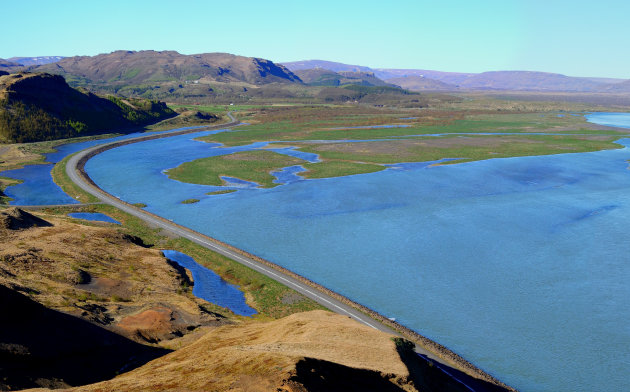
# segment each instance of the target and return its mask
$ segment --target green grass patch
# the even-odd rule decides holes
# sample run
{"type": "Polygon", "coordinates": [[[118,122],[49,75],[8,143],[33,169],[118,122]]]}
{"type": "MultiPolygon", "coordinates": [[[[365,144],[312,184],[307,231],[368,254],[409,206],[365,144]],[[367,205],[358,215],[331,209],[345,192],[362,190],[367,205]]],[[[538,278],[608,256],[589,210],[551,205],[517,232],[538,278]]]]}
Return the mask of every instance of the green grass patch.
{"type": "Polygon", "coordinates": [[[201,200],[193,198],[192,198],[181,201],[181,204],[194,204],[199,202],[201,200]]]}
{"type": "Polygon", "coordinates": [[[84,191],[69,178],[66,172],[66,165],[69,159],[76,154],[71,154],[55,165],[52,170],[51,173],[53,180],[63,191],[81,203],[91,203],[100,201],[96,197],[84,191]]]}
{"type": "Polygon", "coordinates": [[[4,177],[0,176],[0,205],[7,205],[12,199],[11,197],[7,196],[4,192],[7,187],[19,184],[23,182],[24,181],[14,179],[12,178],[4,177]]]}
{"type": "Polygon", "coordinates": [[[123,76],[122,75],[122,79],[128,80],[133,78],[137,76],[140,72],[141,71],[140,68],[133,68],[128,70],[127,70],[123,76]]]}
{"type": "Polygon", "coordinates": [[[225,183],[220,177],[225,176],[237,178],[258,183],[261,187],[270,188],[279,185],[273,183],[274,178],[269,172],[289,166],[302,164],[306,162],[300,159],[275,153],[275,152],[262,150],[241,152],[232,154],[199,159],[184,163],[166,172],[169,178],[183,182],[208,185],[221,185],[225,183]]]}
{"type": "Polygon", "coordinates": [[[303,177],[312,179],[319,178],[327,178],[369,173],[380,171],[386,168],[383,166],[374,164],[335,160],[326,160],[316,163],[310,163],[303,165],[308,171],[300,173],[303,177]]]}
{"type": "MultiPolygon", "coordinates": [[[[404,162],[422,162],[431,161],[447,158],[462,158],[449,163],[453,163],[494,158],[585,152],[621,148],[619,144],[614,143],[618,136],[602,136],[598,137],[586,136],[546,135],[468,135],[466,136],[448,136],[437,138],[419,138],[411,140],[380,141],[376,142],[344,143],[337,143],[309,145],[299,148],[301,151],[318,154],[324,163],[332,164],[337,161],[365,162],[371,164],[392,164],[404,162]]],[[[304,166],[310,170],[320,164],[308,164],[304,166]]],[[[352,173],[353,165],[347,166],[350,172],[344,175],[359,173],[352,173]]],[[[305,177],[314,178],[308,172],[305,177]]]]}
{"type": "Polygon", "coordinates": [[[260,123],[239,127],[239,132],[228,132],[199,138],[199,140],[222,143],[227,146],[244,145],[260,141],[328,140],[359,140],[380,139],[396,137],[411,137],[415,135],[453,133],[538,133],[620,135],[616,130],[599,130],[596,125],[589,123],[581,116],[570,116],[558,117],[556,113],[533,113],[481,114],[467,115],[462,112],[435,111],[422,116],[422,112],[408,114],[418,118],[412,121],[399,121],[400,117],[408,116],[403,113],[369,113],[353,112],[346,108],[307,108],[301,107],[283,113],[270,115],[263,111],[254,116],[260,123]],[[359,126],[396,124],[403,123],[411,126],[407,128],[330,129],[359,126]]]}
{"type": "Polygon", "coordinates": [[[206,193],[206,195],[216,195],[233,193],[237,191],[236,189],[228,189],[224,190],[220,190],[206,193]]]}

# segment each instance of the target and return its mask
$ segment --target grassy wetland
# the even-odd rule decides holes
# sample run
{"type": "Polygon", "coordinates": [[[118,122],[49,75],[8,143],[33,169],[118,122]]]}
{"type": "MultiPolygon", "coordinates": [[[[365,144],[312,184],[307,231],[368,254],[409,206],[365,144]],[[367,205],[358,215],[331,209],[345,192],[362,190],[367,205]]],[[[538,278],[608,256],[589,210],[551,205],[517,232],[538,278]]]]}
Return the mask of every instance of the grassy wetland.
{"type": "MultiPolygon", "coordinates": [[[[581,112],[564,111],[571,108],[584,109],[584,104],[565,105],[560,111],[542,111],[536,102],[524,102],[523,106],[509,107],[505,101],[495,101],[494,109],[467,109],[471,104],[466,100],[458,110],[448,107],[414,110],[405,110],[351,106],[252,106],[237,107],[240,118],[247,123],[238,127],[233,131],[202,137],[198,140],[232,146],[246,145],[256,142],[273,142],[275,147],[293,146],[300,151],[319,155],[320,162],[311,163],[269,151],[249,151],[200,159],[185,163],[168,171],[169,177],[184,182],[222,186],[221,175],[259,183],[261,187],[274,187],[272,172],[293,165],[302,165],[306,170],[299,174],[306,178],[325,178],[373,172],[386,169],[384,165],[405,162],[423,162],[451,158],[450,164],[484,159],[594,151],[621,148],[613,142],[626,132],[588,123],[581,112]]],[[[203,107],[207,110],[219,109],[214,107],[203,107]]]]}

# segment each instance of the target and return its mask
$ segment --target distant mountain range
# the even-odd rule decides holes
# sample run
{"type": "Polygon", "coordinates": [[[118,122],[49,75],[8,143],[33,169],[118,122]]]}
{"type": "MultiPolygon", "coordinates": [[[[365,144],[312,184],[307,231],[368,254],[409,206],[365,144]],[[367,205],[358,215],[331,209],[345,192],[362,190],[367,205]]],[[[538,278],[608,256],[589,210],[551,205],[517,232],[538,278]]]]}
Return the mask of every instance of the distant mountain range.
{"type": "Polygon", "coordinates": [[[498,71],[479,73],[461,73],[414,69],[386,69],[382,68],[374,69],[363,66],[346,64],[321,60],[305,60],[307,61],[287,62],[282,64],[294,72],[304,72],[309,69],[329,70],[335,72],[368,72],[388,83],[394,84],[404,88],[417,91],[428,90],[443,90],[447,91],[464,90],[507,90],[540,91],[593,92],[607,92],[630,93],[630,83],[623,79],[571,77],[560,74],[552,73],[525,71],[498,71]]]}
{"type": "Polygon", "coordinates": [[[3,71],[10,72],[14,69],[17,69],[22,67],[23,66],[19,64],[8,60],[2,59],[0,59],[0,71],[3,71]]]}
{"type": "MultiPolygon", "coordinates": [[[[211,83],[224,83],[227,93],[237,95],[249,86],[302,83],[313,86],[339,87],[349,85],[372,86],[396,86],[415,91],[507,90],[516,91],[563,92],[630,93],[630,82],[624,79],[575,77],[554,73],[523,71],[497,71],[478,73],[463,73],[416,69],[397,69],[377,68],[320,60],[309,60],[277,64],[269,60],[219,53],[184,55],[174,51],[148,51],[120,51],[94,56],[64,57],[60,56],[14,57],[7,60],[0,59],[0,73],[21,71],[45,72],[63,75],[71,85],[127,94],[124,89],[131,90],[131,95],[142,95],[164,99],[170,94],[176,94],[183,84],[192,83],[207,86],[211,83]],[[168,93],[155,91],[147,93],[147,89],[165,88],[168,93]]],[[[180,93],[184,96],[204,96],[213,90],[206,87],[204,91],[198,88],[194,92],[180,93]]],[[[277,89],[270,94],[290,95],[287,91],[281,92],[277,89]]],[[[270,88],[254,93],[264,95],[270,93],[270,88]]]]}
{"type": "Polygon", "coordinates": [[[65,58],[62,56],[41,56],[37,57],[14,57],[7,59],[8,61],[19,64],[25,66],[40,65],[57,62],[65,58]]]}

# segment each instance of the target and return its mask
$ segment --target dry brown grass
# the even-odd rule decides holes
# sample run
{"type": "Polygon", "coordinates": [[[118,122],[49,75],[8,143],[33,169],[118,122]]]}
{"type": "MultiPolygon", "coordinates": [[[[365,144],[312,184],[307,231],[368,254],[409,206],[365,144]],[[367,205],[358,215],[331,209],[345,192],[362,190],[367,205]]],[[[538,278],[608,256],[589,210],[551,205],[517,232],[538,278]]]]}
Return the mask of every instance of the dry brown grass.
{"type": "Polygon", "coordinates": [[[268,323],[250,323],[238,326],[226,326],[215,329],[193,344],[151,362],[142,367],[108,381],[69,390],[94,391],[115,391],[126,390],[145,391],[168,390],[203,391],[292,391],[305,390],[295,365],[307,358],[340,365],[339,369],[349,369],[348,374],[353,374],[358,369],[369,371],[394,388],[407,391],[416,390],[408,380],[409,371],[400,358],[391,336],[360,324],[346,317],[324,311],[313,311],[293,315],[268,323]]]}
{"type": "Polygon", "coordinates": [[[158,250],[146,248],[136,244],[133,238],[120,233],[109,224],[80,225],[58,216],[37,214],[52,226],[13,230],[0,227],[0,284],[31,293],[31,298],[47,307],[80,317],[141,342],[167,342],[201,325],[221,325],[227,321],[224,317],[203,311],[200,307],[210,305],[205,301],[194,297],[188,288],[190,277],[168,263],[158,250]],[[168,318],[159,317],[158,309],[168,314],[168,318]]]}

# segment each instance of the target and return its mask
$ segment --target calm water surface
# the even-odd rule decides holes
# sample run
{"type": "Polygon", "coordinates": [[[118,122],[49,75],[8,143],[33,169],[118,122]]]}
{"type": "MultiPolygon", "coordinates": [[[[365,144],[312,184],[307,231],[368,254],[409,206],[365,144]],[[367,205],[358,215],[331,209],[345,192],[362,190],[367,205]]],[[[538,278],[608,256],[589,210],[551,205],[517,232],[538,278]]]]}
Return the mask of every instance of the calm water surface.
{"type": "MultiPolygon", "coordinates": [[[[147,133],[134,133],[116,137],[104,139],[73,143],[62,145],[56,148],[56,152],[45,154],[47,164],[32,165],[28,165],[21,169],[10,170],[0,172],[0,176],[23,180],[23,183],[13,186],[8,187],[4,193],[13,199],[9,204],[14,205],[43,205],[66,204],[76,204],[78,202],[63,192],[59,186],[52,181],[51,171],[55,163],[59,162],[69,155],[92,146],[112,141],[120,140],[145,135],[147,133]]],[[[171,130],[166,132],[172,132],[193,127],[189,127],[171,130]]]]}
{"type": "Polygon", "coordinates": [[[105,214],[100,213],[78,212],[73,213],[68,213],[68,216],[79,219],[94,221],[106,222],[111,223],[119,224],[121,223],[105,214]]]}
{"type": "Polygon", "coordinates": [[[236,314],[247,316],[251,316],[257,313],[256,310],[250,307],[246,304],[244,294],[238,288],[238,286],[230,284],[223,280],[219,275],[197,263],[193,258],[183,253],[172,250],[162,250],[164,256],[170,260],[174,261],[191,272],[194,284],[192,291],[194,295],[207,301],[232,310],[236,314]]]}
{"type": "MultiPolygon", "coordinates": [[[[567,391],[628,390],[630,369],[630,256],[627,226],[630,219],[629,148],[591,153],[500,159],[434,167],[425,164],[397,165],[383,172],[321,180],[300,180],[298,168],[286,170],[277,175],[289,184],[270,189],[243,188],[234,193],[210,196],[204,194],[222,188],[181,183],[167,178],[162,171],[200,157],[229,153],[253,147],[223,148],[191,140],[205,132],[124,146],[99,155],[88,162],[87,171],[101,187],[129,202],[146,202],[146,209],[275,262],[362,303],[442,343],[510,385],[524,391],[567,391]],[[179,202],[189,198],[201,199],[200,203],[184,205],[179,202]]],[[[595,114],[587,116],[593,122],[630,127],[630,114],[595,114]]],[[[623,139],[619,141],[625,147],[630,141],[623,139]]]]}
{"type": "Polygon", "coordinates": [[[273,261],[379,311],[445,345],[512,386],[525,391],[583,391],[627,389],[630,370],[630,304],[630,244],[627,227],[630,220],[630,172],[627,168],[630,152],[627,148],[592,153],[501,159],[435,167],[424,165],[396,165],[396,170],[332,179],[297,181],[272,189],[243,189],[231,194],[204,196],[216,187],[180,183],[167,178],[162,171],[198,157],[233,152],[194,141],[190,135],[123,146],[91,159],[86,169],[99,185],[127,201],[147,203],[148,210],[273,261]],[[190,197],[201,199],[199,203],[183,206],[180,201],[190,197]]]}

